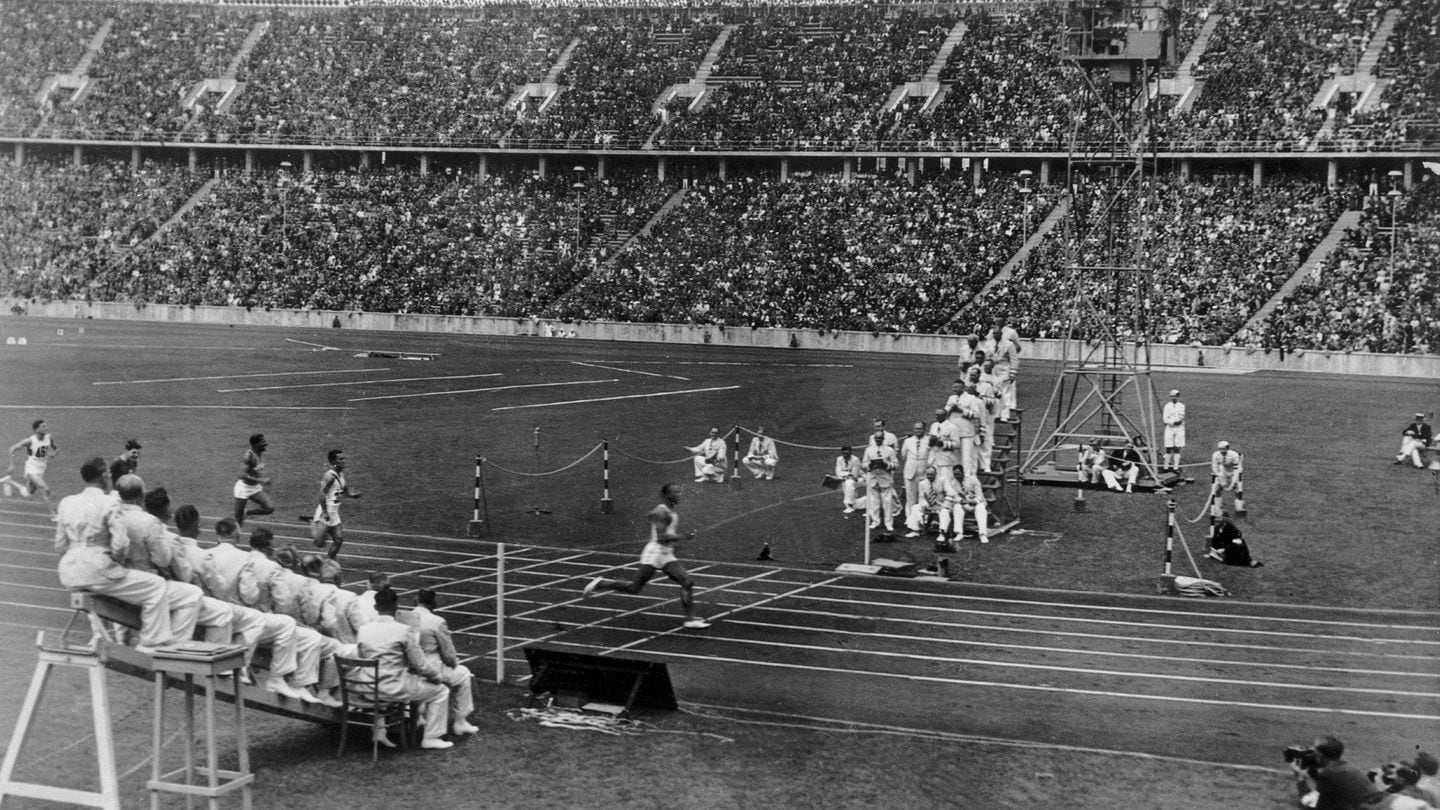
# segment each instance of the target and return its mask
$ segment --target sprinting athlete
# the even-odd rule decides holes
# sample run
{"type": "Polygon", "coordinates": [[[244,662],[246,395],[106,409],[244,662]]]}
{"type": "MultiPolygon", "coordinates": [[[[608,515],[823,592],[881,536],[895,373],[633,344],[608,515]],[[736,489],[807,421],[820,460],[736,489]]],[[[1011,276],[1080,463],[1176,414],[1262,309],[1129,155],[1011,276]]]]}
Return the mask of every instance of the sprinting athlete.
{"type": "Polygon", "coordinates": [[[263,488],[271,480],[266,474],[262,456],[268,446],[264,435],[257,433],[249,437],[249,447],[242,458],[242,471],[233,489],[234,501],[234,517],[237,525],[243,526],[245,517],[249,515],[267,515],[274,512],[274,507],[263,488]],[[252,501],[256,505],[247,511],[247,503],[252,501]]]}
{"type": "Polygon", "coordinates": [[[7,496],[14,487],[24,497],[28,497],[34,492],[39,492],[53,515],[54,510],[49,497],[50,489],[43,478],[49,462],[59,451],[52,435],[48,433],[46,420],[37,418],[32,424],[33,434],[13,444],[8,451],[10,458],[5,475],[0,478],[0,485],[7,496]],[[13,455],[22,448],[27,452],[22,476],[18,481],[14,476],[15,469],[13,455]]]}
{"type": "Polygon", "coordinates": [[[627,582],[596,577],[585,586],[582,594],[587,598],[599,590],[607,590],[638,594],[658,570],[662,571],[682,588],[680,603],[685,616],[684,627],[700,629],[709,627],[710,623],[694,614],[692,593],[694,582],[674,553],[674,544],[680,540],[693,538],[695,533],[691,532],[683,538],[676,531],[679,518],[677,510],[681,497],[680,486],[668,483],[661,488],[663,502],[649,513],[650,537],[641,554],[635,578],[627,582]]]}
{"type": "Polygon", "coordinates": [[[329,467],[322,476],[320,497],[311,524],[311,534],[317,548],[325,548],[328,542],[330,546],[327,556],[331,559],[336,558],[343,543],[339,505],[339,497],[360,498],[361,494],[350,489],[344,475],[347,460],[343,451],[337,448],[329,451],[327,455],[329,467]]]}

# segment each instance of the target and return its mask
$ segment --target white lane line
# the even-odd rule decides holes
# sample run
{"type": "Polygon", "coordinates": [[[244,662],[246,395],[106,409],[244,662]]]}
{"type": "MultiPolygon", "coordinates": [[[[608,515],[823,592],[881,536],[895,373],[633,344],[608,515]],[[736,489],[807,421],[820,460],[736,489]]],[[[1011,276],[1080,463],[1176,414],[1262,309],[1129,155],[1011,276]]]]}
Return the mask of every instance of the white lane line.
{"type": "Polygon", "coordinates": [[[319,343],[310,342],[287,337],[285,340],[290,342],[313,347],[326,351],[341,351],[338,347],[331,346],[319,343]]]}
{"type": "Polygon", "coordinates": [[[22,603],[7,601],[0,601],[0,606],[4,606],[42,610],[64,613],[68,614],[74,612],[74,608],[68,607],[56,607],[44,605],[22,603]]]}
{"type": "MultiPolygon", "coordinates": [[[[667,651],[662,655],[667,658],[687,659],[710,663],[724,663],[812,672],[826,672],[836,674],[883,678],[971,687],[991,687],[1045,693],[1154,701],[1220,707],[1231,710],[1237,707],[1266,710],[1292,711],[1314,714],[1333,714],[1433,722],[1440,721],[1440,715],[1428,715],[1288,704],[1273,704],[1225,699],[1214,699],[1134,693],[1106,690],[1048,686],[879,671],[826,667],[781,662],[667,651]]],[[[593,646],[559,641],[551,643],[593,651],[593,646]]],[[[1209,678],[1197,678],[1208,683],[1209,678]]]]}
{"type": "MultiPolygon", "coordinates": [[[[552,561],[542,561],[529,565],[512,568],[507,565],[506,576],[545,567],[554,562],[568,562],[588,556],[588,553],[580,553],[572,556],[552,561]]],[[[507,587],[505,594],[507,600],[514,594],[543,587],[551,587],[556,582],[585,578],[593,578],[594,574],[589,573],[558,578],[549,583],[513,589],[507,587]]],[[[481,596],[467,598],[448,606],[448,610],[494,600],[494,594],[486,594],[481,596]]],[[[490,577],[493,582],[494,571],[462,580],[456,580],[452,585],[474,582],[480,582],[486,577],[490,577]]],[[[609,571],[629,567],[631,563],[627,563],[600,570],[609,571]]],[[[568,602],[552,603],[546,607],[554,607],[579,601],[578,598],[568,602]]],[[[515,618],[517,615],[507,615],[507,618],[515,618]]]]}
{"type": "MultiPolygon", "coordinates": [[[[832,577],[822,581],[802,586],[793,590],[769,596],[756,602],[743,604],[737,607],[714,614],[706,619],[720,619],[738,612],[799,594],[805,591],[831,584],[843,578],[841,577],[832,577]]],[[[599,655],[606,655],[634,647],[676,632],[681,628],[673,628],[661,633],[651,635],[620,646],[603,650],[599,655]]]]}
{"type": "MultiPolygon", "coordinates": [[[[1341,650],[1277,646],[1270,644],[1246,644],[1215,640],[1178,639],[1044,629],[1023,628],[989,624],[976,624],[882,616],[858,616],[849,613],[777,607],[769,607],[769,611],[780,613],[792,613],[810,619],[821,616],[844,619],[858,619],[869,622],[885,622],[960,630],[1025,635],[1040,635],[1082,639],[1200,647],[1215,647],[1227,649],[1329,656],[1341,656],[1433,662],[1440,668],[1440,657],[1425,655],[1355,650],[1341,650]]],[[[1134,625],[1142,629],[1146,625],[1134,625]]]]}
{"type": "MultiPolygon", "coordinates": [[[[547,641],[574,630],[594,627],[603,625],[615,619],[621,619],[632,615],[653,612],[656,608],[669,603],[679,601],[679,596],[647,604],[643,607],[609,616],[595,621],[571,627],[567,626],[564,630],[533,639],[526,639],[517,644],[507,646],[504,651],[520,648],[527,644],[547,641]]],[[[730,584],[737,584],[766,577],[774,571],[769,571],[739,580],[730,584]]],[[[726,585],[721,585],[698,592],[694,595],[699,595],[723,589],[726,585]]],[[[567,602],[557,603],[557,606],[572,604],[581,600],[575,599],[567,602]]],[[[698,566],[691,573],[707,569],[713,566],[698,566]]]]}
{"type": "Polygon", "coordinates": [[[644,394],[640,394],[610,397],[521,405],[492,408],[492,411],[505,411],[521,409],[541,408],[568,405],[581,404],[680,395],[739,389],[739,385],[726,386],[644,394]]]}
{"type": "Polygon", "coordinates": [[[112,405],[50,405],[0,405],[0,409],[11,410],[110,410],[133,409],[170,410],[205,410],[318,411],[354,410],[352,406],[254,406],[232,405],[176,405],[154,404],[112,405]]]}
{"type": "MultiPolygon", "coordinates": [[[[1188,632],[1200,632],[1294,638],[1338,640],[1365,644],[1392,643],[1401,648],[1422,644],[1435,645],[1440,643],[1408,638],[1377,639],[1369,637],[1250,629],[1189,624],[1145,623],[1121,619],[1106,619],[986,610],[867,601],[839,598],[804,596],[805,599],[906,611],[922,610],[946,613],[1010,618],[1034,621],[1092,624],[1133,628],[1181,630],[1188,632]]],[[[1071,607],[1057,603],[1055,607],[1071,607]]]]}
{"type": "Polygon", "coordinates": [[[365,397],[348,399],[347,402],[355,402],[411,398],[489,392],[533,388],[538,388],[619,382],[619,379],[598,379],[596,380],[584,380],[548,383],[523,384],[472,389],[439,391],[431,392],[365,397]]]}
{"type": "Polygon", "coordinates": [[[578,361],[568,361],[573,364],[577,365],[606,370],[618,371],[648,376],[674,379],[684,381],[690,381],[687,377],[650,372],[613,366],[603,365],[578,361]]]}
{"type": "MultiPolygon", "coordinates": [[[[924,594],[930,596],[976,602],[989,602],[1037,607],[1158,615],[1188,618],[1205,618],[1235,621],[1279,622],[1287,625],[1306,624],[1373,629],[1416,631],[1440,631],[1440,627],[1431,627],[1418,625],[1374,623],[1246,614],[1193,611],[1056,602],[998,597],[991,597],[962,594],[924,594]]],[[[872,593],[879,591],[914,596],[916,592],[846,586],[840,585],[841,589],[872,593]]],[[[891,603],[863,600],[845,600],[860,603],[885,605],[891,603]]]]}
{"type": "Polygon", "coordinates": [[[70,589],[63,587],[35,584],[19,583],[4,581],[0,581],[0,586],[5,586],[11,588],[23,588],[68,593],[70,589]]]}
{"type": "Polygon", "coordinates": [[[224,375],[127,380],[95,381],[91,385],[120,385],[143,384],[174,382],[205,381],[284,376],[302,376],[326,374],[334,374],[373,373],[392,370],[389,368],[376,368],[372,369],[340,369],[305,371],[250,373],[230,375],[224,375]]]}
{"type": "Polygon", "coordinates": [[[1258,660],[1235,660],[1215,658],[1193,658],[1189,657],[1038,645],[987,642],[964,638],[949,638],[848,630],[838,631],[817,628],[812,626],[742,620],[729,620],[726,624],[738,624],[768,629],[807,631],[828,635],[878,639],[889,641],[982,647],[991,649],[1087,656],[1198,664],[1204,666],[1262,667],[1307,672],[1333,673],[1351,675],[1410,677],[1440,680],[1440,672],[1427,672],[1365,669],[1291,664],[1258,660]]]}
{"type": "Polygon", "coordinates": [[[300,384],[221,389],[217,389],[217,393],[225,393],[291,389],[365,385],[388,383],[482,378],[503,376],[499,373],[478,374],[382,379],[319,383],[300,384]]]}

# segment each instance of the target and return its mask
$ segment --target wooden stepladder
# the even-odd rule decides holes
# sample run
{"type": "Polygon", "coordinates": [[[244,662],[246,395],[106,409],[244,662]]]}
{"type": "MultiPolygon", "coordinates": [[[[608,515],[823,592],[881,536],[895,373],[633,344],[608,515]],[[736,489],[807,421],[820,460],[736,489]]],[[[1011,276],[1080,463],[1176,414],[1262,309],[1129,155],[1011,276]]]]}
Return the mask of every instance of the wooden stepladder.
{"type": "Polygon", "coordinates": [[[37,636],[39,659],[0,770],[0,806],[9,797],[23,797],[115,810],[121,809],[114,745],[111,733],[111,718],[103,663],[98,651],[99,645],[81,647],[67,644],[63,635],[58,642],[48,643],[42,631],[37,636]],[[56,667],[76,667],[87,673],[91,697],[100,791],[94,792],[15,780],[14,774],[19,756],[29,733],[49,678],[56,667]]]}

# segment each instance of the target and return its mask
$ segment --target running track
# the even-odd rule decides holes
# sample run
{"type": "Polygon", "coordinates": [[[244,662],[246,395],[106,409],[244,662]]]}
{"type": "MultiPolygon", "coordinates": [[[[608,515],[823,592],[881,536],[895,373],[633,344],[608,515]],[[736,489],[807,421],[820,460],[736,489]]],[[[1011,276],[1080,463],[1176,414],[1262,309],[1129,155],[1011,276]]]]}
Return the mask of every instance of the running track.
{"type": "MultiPolygon", "coordinates": [[[[532,546],[506,548],[506,658],[509,677],[526,675],[522,647],[536,640],[595,654],[665,660],[681,702],[1016,741],[1171,756],[1240,765],[1277,767],[1280,747],[1324,731],[1336,733],[1358,750],[1398,751],[1440,740],[1440,613],[1334,608],[1053,591],[841,575],[824,571],[731,563],[692,562],[698,610],[716,623],[701,631],[680,628],[676,588],[660,576],[639,596],[607,594],[582,600],[579,589],[593,575],[629,576],[633,555],[532,546]]],[[[386,569],[398,589],[434,588],[467,662],[482,681],[494,675],[496,546],[491,542],[352,531],[343,556],[349,570],[386,569]]],[[[37,503],[0,500],[0,587],[0,622],[19,627],[58,628],[69,618],[66,595],[55,577],[51,525],[37,503]]],[[[298,524],[272,523],[280,540],[308,541],[298,524]]],[[[19,703],[18,688],[0,698],[19,703]]]]}

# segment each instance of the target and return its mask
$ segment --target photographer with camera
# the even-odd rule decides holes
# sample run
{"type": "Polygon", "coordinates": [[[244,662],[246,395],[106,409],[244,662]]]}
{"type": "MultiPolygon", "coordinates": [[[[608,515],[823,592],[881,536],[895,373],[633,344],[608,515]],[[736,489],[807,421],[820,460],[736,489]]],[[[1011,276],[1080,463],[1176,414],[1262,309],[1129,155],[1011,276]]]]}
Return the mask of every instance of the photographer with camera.
{"type": "Polygon", "coordinates": [[[1290,764],[1296,775],[1296,789],[1302,806],[1319,810],[1359,810],[1379,794],[1362,770],[1351,765],[1343,759],[1344,745],[1337,737],[1327,735],[1317,738],[1311,748],[1287,747],[1283,753],[1285,761],[1290,764]]]}

